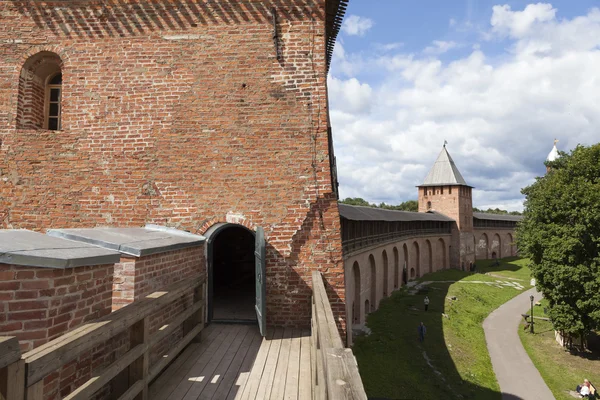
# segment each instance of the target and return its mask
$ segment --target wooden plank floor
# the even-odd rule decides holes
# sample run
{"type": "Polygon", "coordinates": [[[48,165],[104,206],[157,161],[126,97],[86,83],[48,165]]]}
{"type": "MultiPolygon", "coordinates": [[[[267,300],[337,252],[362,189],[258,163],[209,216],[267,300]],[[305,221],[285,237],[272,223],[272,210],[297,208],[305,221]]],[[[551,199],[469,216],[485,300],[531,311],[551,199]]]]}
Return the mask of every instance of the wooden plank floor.
{"type": "Polygon", "coordinates": [[[212,324],[202,331],[202,340],[187,347],[171,365],[151,384],[149,394],[151,400],[210,400],[266,400],[273,399],[308,400],[312,398],[310,350],[310,331],[286,329],[271,329],[266,338],[262,338],[256,326],[240,325],[212,324]]]}

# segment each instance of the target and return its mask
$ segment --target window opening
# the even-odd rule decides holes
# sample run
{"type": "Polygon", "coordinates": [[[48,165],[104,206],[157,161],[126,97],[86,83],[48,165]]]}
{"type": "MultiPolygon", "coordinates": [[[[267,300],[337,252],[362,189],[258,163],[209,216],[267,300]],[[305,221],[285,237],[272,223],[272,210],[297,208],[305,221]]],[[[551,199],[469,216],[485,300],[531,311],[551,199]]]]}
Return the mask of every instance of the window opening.
{"type": "Polygon", "coordinates": [[[46,89],[46,120],[45,125],[48,130],[61,130],[61,108],[62,74],[58,73],[49,80],[46,89]]]}

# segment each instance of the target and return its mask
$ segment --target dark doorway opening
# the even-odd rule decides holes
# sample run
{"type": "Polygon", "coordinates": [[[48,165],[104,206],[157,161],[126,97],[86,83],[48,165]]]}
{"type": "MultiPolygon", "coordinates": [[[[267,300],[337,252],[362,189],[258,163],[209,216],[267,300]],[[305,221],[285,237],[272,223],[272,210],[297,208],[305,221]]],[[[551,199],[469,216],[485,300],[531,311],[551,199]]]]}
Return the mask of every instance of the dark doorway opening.
{"type": "Polygon", "coordinates": [[[240,322],[249,321],[256,321],[255,300],[256,291],[255,280],[255,260],[254,256],[255,242],[254,234],[243,226],[228,225],[218,230],[210,244],[210,277],[212,289],[211,294],[211,320],[240,322]]]}

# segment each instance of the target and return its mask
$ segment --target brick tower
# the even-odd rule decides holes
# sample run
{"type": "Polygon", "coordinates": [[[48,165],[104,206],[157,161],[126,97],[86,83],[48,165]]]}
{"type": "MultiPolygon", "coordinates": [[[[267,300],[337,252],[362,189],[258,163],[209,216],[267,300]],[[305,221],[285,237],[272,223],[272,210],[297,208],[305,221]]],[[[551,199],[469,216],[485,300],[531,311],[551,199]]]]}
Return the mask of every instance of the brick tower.
{"type": "Polygon", "coordinates": [[[418,198],[419,212],[438,212],[454,219],[455,223],[453,228],[452,242],[450,250],[450,265],[454,268],[468,268],[469,264],[474,261],[475,253],[475,246],[473,232],[472,187],[467,184],[444,145],[434,164],[422,184],[418,186],[418,198]]]}

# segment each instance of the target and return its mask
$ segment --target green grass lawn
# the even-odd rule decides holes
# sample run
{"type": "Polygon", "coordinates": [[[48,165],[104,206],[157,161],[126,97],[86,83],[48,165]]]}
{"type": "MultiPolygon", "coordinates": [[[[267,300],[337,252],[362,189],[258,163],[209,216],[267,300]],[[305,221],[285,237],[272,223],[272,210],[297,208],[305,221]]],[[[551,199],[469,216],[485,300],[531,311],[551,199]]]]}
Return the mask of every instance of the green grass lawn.
{"type": "MultiPolygon", "coordinates": [[[[554,331],[550,322],[546,321],[535,320],[535,334],[533,335],[523,330],[523,326],[519,326],[519,335],[525,349],[548,386],[557,400],[565,400],[574,399],[565,391],[572,390],[586,378],[591,381],[600,390],[600,354],[588,352],[580,355],[572,354],[557,343],[554,336],[554,331]]],[[[544,316],[542,307],[535,307],[533,315],[544,316]]],[[[543,307],[546,301],[542,300],[543,307]]],[[[525,313],[529,314],[529,310],[525,313]]]]}
{"type": "MultiPolygon", "coordinates": [[[[429,285],[426,293],[431,300],[429,312],[423,312],[424,291],[410,296],[405,289],[393,293],[391,297],[382,301],[378,310],[368,316],[367,324],[372,331],[371,335],[356,338],[353,349],[358,361],[360,371],[368,396],[392,399],[448,399],[461,397],[465,399],[500,399],[501,395],[487,350],[482,323],[489,313],[521,292],[513,288],[502,288],[480,284],[439,282],[444,280],[467,281],[484,281],[495,282],[497,278],[481,274],[474,274],[453,270],[449,270],[423,276],[422,281],[436,281],[429,285]],[[417,327],[422,320],[427,327],[426,340],[421,344],[418,340],[417,327]],[[449,300],[450,296],[456,296],[457,300],[449,300]],[[448,319],[442,313],[448,314],[448,319]]],[[[526,262],[512,259],[505,264],[507,273],[524,275],[526,262]]],[[[495,271],[502,271],[502,267],[495,267],[495,271]]]]}
{"type": "Polygon", "coordinates": [[[509,278],[522,280],[525,283],[529,284],[530,278],[530,270],[528,267],[529,260],[516,257],[508,257],[500,260],[500,266],[494,266],[494,260],[478,260],[476,263],[476,268],[478,272],[491,274],[509,278]]]}

